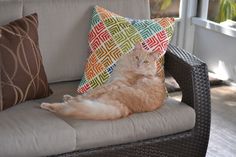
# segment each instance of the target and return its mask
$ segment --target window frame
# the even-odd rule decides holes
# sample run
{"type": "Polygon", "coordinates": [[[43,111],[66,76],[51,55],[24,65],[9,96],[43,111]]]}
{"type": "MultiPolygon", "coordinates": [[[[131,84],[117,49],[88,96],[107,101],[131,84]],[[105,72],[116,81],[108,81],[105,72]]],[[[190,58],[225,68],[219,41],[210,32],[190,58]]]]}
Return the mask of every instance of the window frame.
{"type": "Polygon", "coordinates": [[[192,17],[191,22],[192,20],[192,24],[205,28],[210,30],[215,31],[228,36],[235,37],[236,39],[236,29],[228,26],[223,25],[207,19],[209,3],[209,0],[199,0],[199,2],[198,17],[192,17]]]}
{"type": "Polygon", "coordinates": [[[192,17],[196,17],[197,16],[197,12],[198,0],[181,0],[180,5],[180,11],[179,9],[180,15],[180,19],[178,33],[178,46],[183,48],[191,53],[193,52],[194,43],[194,39],[195,27],[192,23],[192,17]]]}

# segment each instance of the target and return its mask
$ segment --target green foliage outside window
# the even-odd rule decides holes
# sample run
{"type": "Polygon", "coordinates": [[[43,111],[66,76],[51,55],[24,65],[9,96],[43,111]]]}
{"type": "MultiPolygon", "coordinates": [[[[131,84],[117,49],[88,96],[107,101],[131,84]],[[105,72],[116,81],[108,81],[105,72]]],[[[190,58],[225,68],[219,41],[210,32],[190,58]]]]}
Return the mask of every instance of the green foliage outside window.
{"type": "Polygon", "coordinates": [[[160,9],[161,11],[165,10],[171,5],[172,1],[173,0],[162,0],[160,9]]]}
{"type": "Polygon", "coordinates": [[[220,0],[219,8],[218,13],[216,16],[215,21],[220,23],[221,22],[226,21],[228,19],[236,21],[236,1],[234,0],[220,0]]]}
{"type": "Polygon", "coordinates": [[[179,17],[179,10],[180,0],[149,0],[150,2],[151,18],[162,17],[179,17]]]}

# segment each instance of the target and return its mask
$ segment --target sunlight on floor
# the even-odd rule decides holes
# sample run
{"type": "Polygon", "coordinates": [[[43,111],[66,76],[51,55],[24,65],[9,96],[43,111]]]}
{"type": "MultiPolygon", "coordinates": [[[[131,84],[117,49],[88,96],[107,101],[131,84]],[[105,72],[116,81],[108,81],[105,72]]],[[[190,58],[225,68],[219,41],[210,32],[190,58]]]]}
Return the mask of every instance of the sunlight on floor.
{"type": "MultiPolygon", "coordinates": [[[[212,110],[211,119],[211,130],[209,144],[207,153],[206,157],[235,157],[236,151],[236,117],[236,87],[234,86],[222,85],[223,86],[219,86],[211,88],[211,112],[212,110]]],[[[173,93],[170,93],[169,96],[177,100],[181,100],[181,92],[177,92],[173,93]]]]}
{"type": "Polygon", "coordinates": [[[236,107],[236,102],[234,101],[226,101],[225,103],[226,105],[236,107]]]}

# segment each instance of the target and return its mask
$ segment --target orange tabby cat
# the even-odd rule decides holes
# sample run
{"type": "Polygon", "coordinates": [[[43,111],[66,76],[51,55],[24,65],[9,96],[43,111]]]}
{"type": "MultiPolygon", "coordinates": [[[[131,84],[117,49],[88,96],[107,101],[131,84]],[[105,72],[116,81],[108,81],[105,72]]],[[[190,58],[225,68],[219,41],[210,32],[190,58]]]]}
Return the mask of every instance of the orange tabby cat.
{"type": "Polygon", "coordinates": [[[152,53],[148,53],[143,50],[140,45],[136,45],[134,50],[130,53],[121,57],[116,66],[109,81],[105,84],[90,91],[84,94],[73,97],[69,95],[64,95],[64,102],[60,103],[42,103],[40,108],[46,109],[52,112],[56,113],[60,115],[73,117],[81,119],[106,120],[111,119],[116,119],[126,117],[132,113],[152,111],[158,108],[162,105],[166,95],[164,81],[157,76],[156,65],[157,53],[153,52],[152,53]]]}

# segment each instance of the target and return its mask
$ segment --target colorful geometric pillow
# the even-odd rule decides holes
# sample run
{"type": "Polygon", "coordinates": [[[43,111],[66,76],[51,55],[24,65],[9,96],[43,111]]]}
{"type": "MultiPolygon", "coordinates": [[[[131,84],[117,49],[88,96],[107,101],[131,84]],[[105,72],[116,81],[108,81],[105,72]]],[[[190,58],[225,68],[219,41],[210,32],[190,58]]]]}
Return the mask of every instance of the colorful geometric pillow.
{"type": "MultiPolygon", "coordinates": [[[[171,38],[173,34],[174,20],[173,18],[163,18],[143,20],[136,20],[123,17],[109,11],[96,5],[93,11],[91,23],[91,27],[89,32],[88,37],[89,46],[92,52],[88,60],[87,64],[85,68],[84,75],[80,83],[78,90],[80,94],[103,84],[108,80],[110,76],[117,61],[121,55],[131,52],[134,47],[136,43],[142,43],[143,48],[149,51],[157,51],[161,58],[165,53],[171,38]]],[[[159,59],[157,66],[158,69],[162,69],[162,65],[159,59]]]]}
{"type": "Polygon", "coordinates": [[[38,17],[36,13],[14,21],[4,26],[0,26],[0,90],[0,94],[2,94],[0,97],[0,111],[6,109],[19,103],[23,102],[27,100],[36,99],[46,97],[53,93],[49,87],[46,75],[44,69],[38,41],[38,17]]]}

